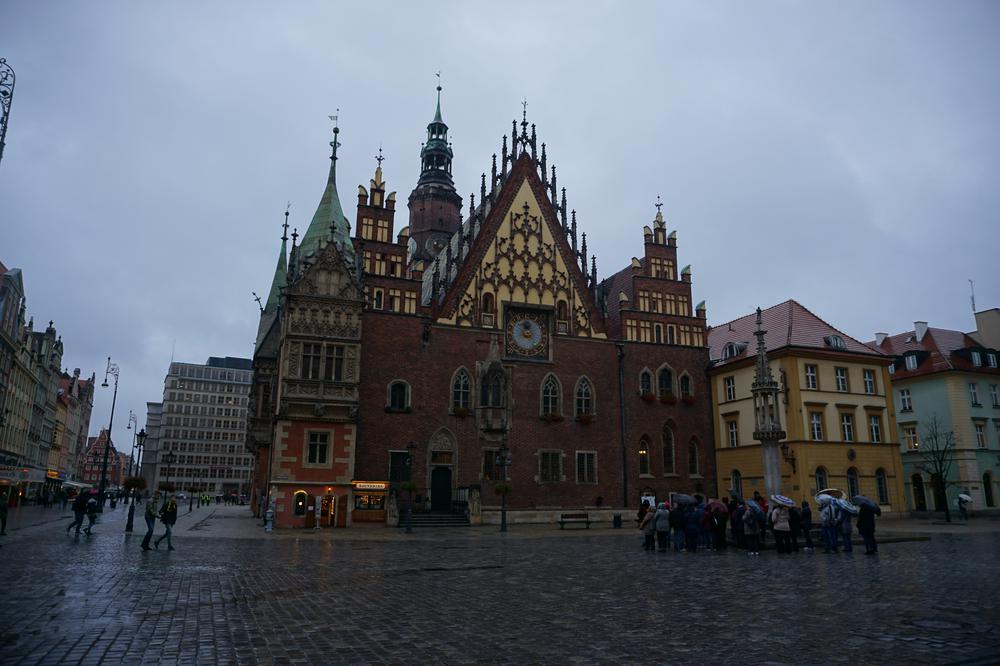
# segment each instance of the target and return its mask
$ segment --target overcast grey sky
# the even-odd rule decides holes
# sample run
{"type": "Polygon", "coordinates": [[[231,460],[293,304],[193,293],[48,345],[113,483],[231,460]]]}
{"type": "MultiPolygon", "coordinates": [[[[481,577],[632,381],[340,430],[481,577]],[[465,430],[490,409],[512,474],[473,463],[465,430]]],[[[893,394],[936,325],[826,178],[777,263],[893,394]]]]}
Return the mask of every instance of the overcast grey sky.
{"type": "MultiPolygon", "coordinates": [[[[972,330],[968,279],[975,279],[978,309],[1000,306],[998,242],[1000,135],[1000,4],[993,2],[632,2],[498,3],[48,2],[9,2],[0,7],[0,49],[19,77],[0,175],[0,262],[24,269],[29,310],[39,328],[53,318],[65,344],[64,366],[102,375],[108,354],[122,366],[115,441],[126,441],[126,414],[159,397],[173,346],[176,360],[202,362],[210,355],[250,356],[259,311],[249,292],[266,294],[276,259],[284,204],[291,200],[291,222],[303,230],[319,202],[328,166],[329,116],[340,108],[339,190],[352,223],[355,187],[370,180],[379,144],[384,148],[387,185],[405,201],[418,176],[418,153],[434,108],[435,70],[443,71],[443,115],[452,130],[458,191],[467,197],[527,98],[529,112],[605,277],[642,252],[641,227],[652,220],[657,193],[662,195],[669,229],[678,231],[680,265],[692,264],[695,300],[707,300],[709,322],[716,324],[793,297],[840,329],[865,341],[877,331],[900,332],[920,318],[942,327],[972,330]]],[[[91,430],[108,423],[110,390],[98,393],[91,430]]]]}

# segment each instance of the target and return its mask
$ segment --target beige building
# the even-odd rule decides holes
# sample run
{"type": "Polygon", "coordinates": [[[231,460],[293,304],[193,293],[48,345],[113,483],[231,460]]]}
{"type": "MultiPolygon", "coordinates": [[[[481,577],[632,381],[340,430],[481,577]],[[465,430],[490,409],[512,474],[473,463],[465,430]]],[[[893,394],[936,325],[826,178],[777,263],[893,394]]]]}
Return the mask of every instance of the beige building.
{"type": "MultiPolygon", "coordinates": [[[[786,438],[781,441],[782,493],[797,500],[812,499],[819,489],[834,487],[853,495],[861,493],[880,503],[884,512],[905,512],[902,471],[888,374],[891,359],[834,328],[792,299],[762,311],[769,364],[782,389],[786,438]]],[[[754,439],[753,401],[751,393],[756,355],[754,341],[755,315],[749,315],[709,330],[712,363],[710,369],[719,496],[726,496],[731,492],[750,497],[755,490],[765,495],[761,444],[754,439]]]]}

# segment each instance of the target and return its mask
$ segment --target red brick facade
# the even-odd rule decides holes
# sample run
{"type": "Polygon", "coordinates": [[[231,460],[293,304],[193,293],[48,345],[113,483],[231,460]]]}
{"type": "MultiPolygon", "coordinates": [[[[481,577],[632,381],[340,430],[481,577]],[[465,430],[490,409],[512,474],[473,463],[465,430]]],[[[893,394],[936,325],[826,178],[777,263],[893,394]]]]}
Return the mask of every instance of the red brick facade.
{"type": "Polygon", "coordinates": [[[660,215],[655,230],[644,229],[644,257],[602,283],[596,280],[596,268],[587,271],[586,239],[577,248],[576,219],[568,225],[564,199],[557,203],[542,160],[534,160],[535,142],[523,133],[508,165],[507,153],[479,204],[432,262],[415,256],[407,227],[395,232],[395,196],[386,197],[380,168],[369,190],[360,187],[353,248],[358,266],[342,260],[336,240],[320,248],[314,258],[297,257],[293,246],[281,308],[264,314],[258,344],[250,444],[258,457],[256,492],[276,510],[278,526],[311,527],[316,498],[337,496],[337,526],[370,521],[395,522],[393,494],[412,492],[421,508],[445,509],[480,489],[484,514],[498,505],[496,450],[504,444],[510,452],[508,507],[516,514],[544,520],[563,510],[637,507],[641,493],[700,492],[715,486],[704,308],[692,312],[690,271],[677,274],[675,237],[668,238],[660,215]],[[330,451],[323,464],[308,464],[310,433],[327,432],[330,451]],[[670,310],[650,307],[649,293],[669,293],[670,310]],[[307,511],[296,514],[296,492],[305,492],[307,511]],[[334,367],[343,349],[357,361],[334,367]]]}

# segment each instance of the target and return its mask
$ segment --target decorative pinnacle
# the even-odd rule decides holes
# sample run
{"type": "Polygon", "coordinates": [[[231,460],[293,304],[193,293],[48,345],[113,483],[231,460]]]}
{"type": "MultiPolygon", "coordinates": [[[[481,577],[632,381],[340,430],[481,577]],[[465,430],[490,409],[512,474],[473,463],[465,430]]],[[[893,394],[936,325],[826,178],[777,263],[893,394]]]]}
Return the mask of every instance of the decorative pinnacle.
{"type": "Polygon", "coordinates": [[[382,163],[386,158],[383,156],[382,151],[383,150],[381,144],[379,147],[378,155],[373,158],[377,161],[377,163],[379,168],[380,168],[382,163]]]}
{"type": "Polygon", "coordinates": [[[297,232],[297,228],[293,228],[293,232],[291,237],[293,242],[293,246],[295,243],[296,245],[297,239],[299,236],[297,232]]]}
{"type": "Polygon", "coordinates": [[[288,202],[286,206],[286,210],[284,214],[285,220],[282,226],[283,228],[283,234],[281,239],[284,243],[288,240],[287,235],[287,230],[289,226],[288,219],[289,218],[290,202],[288,202]]]}
{"type": "Polygon", "coordinates": [[[522,102],[523,112],[522,126],[527,127],[526,114],[527,102],[525,97],[522,102]]]}
{"type": "Polygon", "coordinates": [[[654,205],[657,209],[658,213],[660,213],[663,205],[660,195],[658,193],[657,197],[657,201],[654,205]]]}
{"type": "Polygon", "coordinates": [[[329,119],[333,122],[334,126],[332,130],[334,137],[333,141],[330,142],[330,146],[332,147],[333,151],[331,159],[336,161],[337,157],[337,148],[341,145],[338,140],[337,136],[339,133],[339,108],[338,106],[336,115],[328,116],[329,119]]]}

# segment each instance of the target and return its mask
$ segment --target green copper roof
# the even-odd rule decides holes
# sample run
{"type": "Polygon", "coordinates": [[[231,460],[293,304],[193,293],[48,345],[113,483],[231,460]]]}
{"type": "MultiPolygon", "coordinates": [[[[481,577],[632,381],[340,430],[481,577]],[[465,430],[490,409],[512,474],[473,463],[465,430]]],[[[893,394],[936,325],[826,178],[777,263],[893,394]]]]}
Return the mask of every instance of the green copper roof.
{"type": "Polygon", "coordinates": [[[335,141],[331,143],[333,150],[332,161],[328,178],[328,182],[318,207],[303,237],[298,249],[300,258],[304,258],[318,250],[320,239],[329,242],[331,238],[331,227],[333,227],[333,240],[342,246],[345,257],[349,262],[353,262],[354,250],[350,237],[350,225],[343,212],[336,186],[336,146],[340,144],[335,141]]]}
{"type": "Polygon", "coordinates": [[[265,312],[271,312],[276,311],[282,288],[286,286],[287,269],[286,262],[286,238],[282,237],[281,249],[272,283],[265,307],[265,312]]]}

